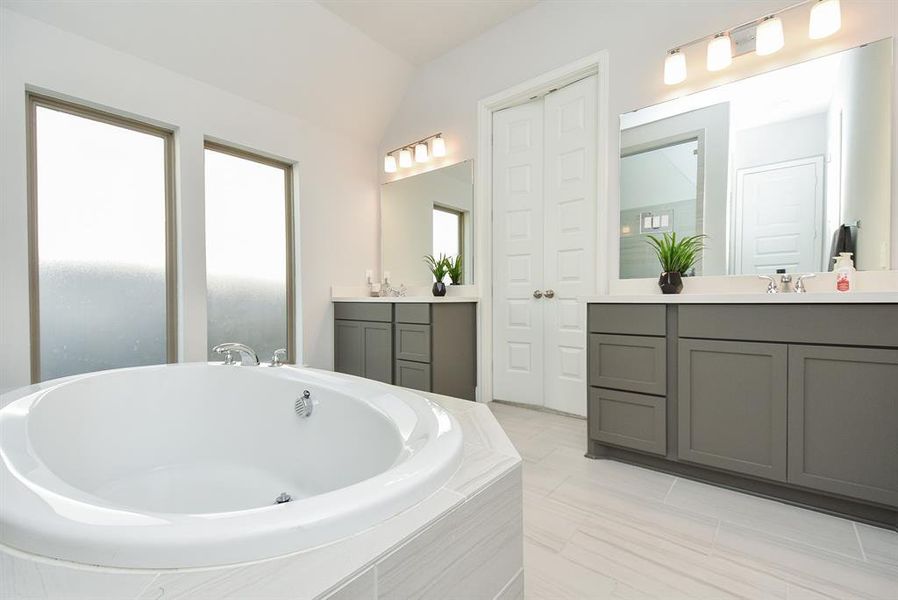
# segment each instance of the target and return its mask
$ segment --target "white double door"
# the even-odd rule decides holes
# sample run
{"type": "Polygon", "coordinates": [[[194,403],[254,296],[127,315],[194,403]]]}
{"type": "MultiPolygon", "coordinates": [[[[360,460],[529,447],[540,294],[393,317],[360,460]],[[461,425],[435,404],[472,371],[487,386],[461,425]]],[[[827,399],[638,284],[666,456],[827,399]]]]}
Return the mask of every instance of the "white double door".
{"type": "Polygon", "coordinates": [[[492,185],[493,333],[493,398],[502,400],[537,405],[569,413],[586,415],[586,306],[576,299],[595,292],[597,97],[597,77],[591,76],[527,103],[493,113],[492,185]]]}

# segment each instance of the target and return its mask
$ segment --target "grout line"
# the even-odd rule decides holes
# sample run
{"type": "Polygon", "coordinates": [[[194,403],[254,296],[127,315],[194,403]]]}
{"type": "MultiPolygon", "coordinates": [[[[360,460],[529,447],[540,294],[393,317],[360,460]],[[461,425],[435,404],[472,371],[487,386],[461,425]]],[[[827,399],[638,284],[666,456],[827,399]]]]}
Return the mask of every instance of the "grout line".
{"type": "Polygon", "coordinates": [[[869,562],[867,558],[859,532],[857,525],[857,522],[852,521],[852,524],[859,547],[861,555],[862,560],[865,562],[869,562]]]}
{"type": "Polygon", "coordinates": [[[661,501],[662,504],[666,504],[666,502],[675,485],[679,479],[678,477],[675,477],[669,488],[664,496],[661,501]]]}

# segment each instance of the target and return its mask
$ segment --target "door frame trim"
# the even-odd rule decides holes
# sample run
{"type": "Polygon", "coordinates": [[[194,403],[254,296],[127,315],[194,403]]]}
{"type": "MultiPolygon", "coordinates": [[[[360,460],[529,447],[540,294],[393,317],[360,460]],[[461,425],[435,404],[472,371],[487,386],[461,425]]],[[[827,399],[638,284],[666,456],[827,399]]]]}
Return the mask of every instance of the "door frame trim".
{"type": "Polygon", "coordinates": [[[478,305],[478,329],[477,402],[490,402],[493,396],[492,279],[492,118],[494,112],[520,104],[591,75],[597,75],[597,109],[596,184],[597,189],[596,224],[597,240],[594,261],[596,272],[596,292],[606,294],[609,274],[607,260],[609,239],[607,223],[608,205],[609,74],[610,55],[606,49],[520,83],[479,101],[477,107],[477,157],[475,164],[475,178],[474,201],[475,221],[479,224],[475,233],[475,253],[478,258],[475,271],[475,281],[480,282],[481,296],[478,305]]]}

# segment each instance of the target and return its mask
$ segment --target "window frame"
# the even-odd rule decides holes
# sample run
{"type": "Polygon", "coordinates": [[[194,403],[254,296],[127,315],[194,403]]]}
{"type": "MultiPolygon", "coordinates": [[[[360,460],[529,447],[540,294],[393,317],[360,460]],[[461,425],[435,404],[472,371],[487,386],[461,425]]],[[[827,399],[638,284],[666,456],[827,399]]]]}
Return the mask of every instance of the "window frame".
{"type": "MultiPolygon", "coordinates": [[[[458,242],[459,254],[464,258],[465,250],[464,246],[465,232],[465,212],[461,210],[444,206],[443,205],[433,204],[433,211],[437,211],[450,214],[456,216],[458,219],[458,242]]],[[[433,243],[433,239],[431,239],[431,246],[433,243]]]]}
{"type": "Polygon", "coordinates": [[[175,363],[178,359],[178,316],[177,225],[176,220],[174,130],[69,101],[29,91],[26,94],[26,138],[28,257],[30,352],[30,375],[32,384],[41,382],[39,267],[37,157],[37,108],[44,108],[158,137],[164,142],[165,284],[165,307],[166,363],[175,363]]]}
{"type": "Polygon", "coordinates": [[[205,139],[203,149],[221,153],[280,169],[284,172],[285,212],[286,291],[286,344],[287,356],[284,362],[294,364],[296,360],[295,319],[295,236],[294,213],[294,164],[216,141],[205,139]]]}

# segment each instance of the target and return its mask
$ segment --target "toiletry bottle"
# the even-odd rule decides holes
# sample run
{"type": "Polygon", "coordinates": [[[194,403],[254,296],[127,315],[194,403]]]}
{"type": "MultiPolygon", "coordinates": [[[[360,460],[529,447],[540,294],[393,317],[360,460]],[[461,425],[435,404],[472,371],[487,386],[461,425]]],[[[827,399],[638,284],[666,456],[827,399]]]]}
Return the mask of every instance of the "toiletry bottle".
{"type": "Polygon", "coordinates": [[[840,292],[848,292],[853,290],[854,286],[854,276],[855,270],[853,262],[851,258],[852,253],[844,252],[837,257],[833,257],[835,261],[834,270],[836,277],[836,290],[840,292]]]}

